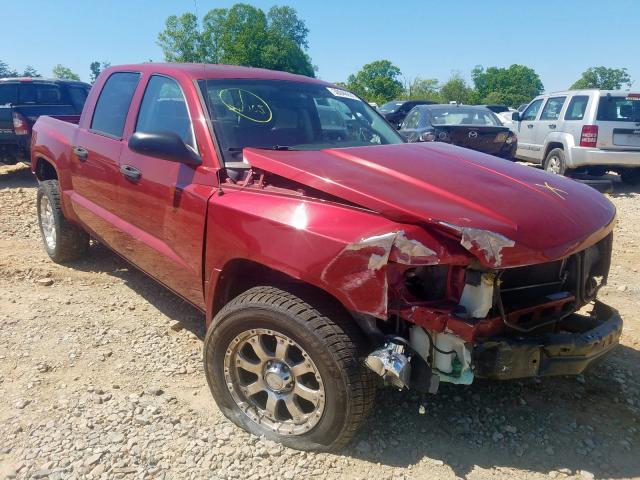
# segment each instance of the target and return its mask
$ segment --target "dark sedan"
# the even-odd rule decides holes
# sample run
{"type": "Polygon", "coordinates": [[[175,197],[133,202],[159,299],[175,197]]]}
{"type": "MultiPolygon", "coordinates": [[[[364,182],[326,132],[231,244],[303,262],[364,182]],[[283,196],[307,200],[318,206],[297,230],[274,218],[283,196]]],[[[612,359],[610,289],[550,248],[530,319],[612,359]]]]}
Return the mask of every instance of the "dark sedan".
{"type": "Polygon", "coordinates": [[[400,128],[400,133],[410,142],[440,141],[452,144],[508,159],[513,161],[517,146],[517,136],[503,125],[494,113],[484,107],[453,105],[423,105],[414,107],[405,119],[400,128]]]}
{"type": "Polygon", "coordinates": [[[387,121],[393,125],[397,130],[400,126],[409,112],[415,107],[419,105],[425,105],[434,104],[435,102],[427,100],[395,100],[386,103],[379,108],[380,113],[385,117],[387,121]]]}

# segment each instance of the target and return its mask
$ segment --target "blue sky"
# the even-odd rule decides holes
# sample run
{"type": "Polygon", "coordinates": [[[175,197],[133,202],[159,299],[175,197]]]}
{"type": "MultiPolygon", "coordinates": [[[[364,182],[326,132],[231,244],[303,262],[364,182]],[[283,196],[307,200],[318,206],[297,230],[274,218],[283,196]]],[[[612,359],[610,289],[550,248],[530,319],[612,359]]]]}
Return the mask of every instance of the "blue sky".
{"type": "MultiPolygon", "coordinates": [[[[321,78],[330,81],[341,81],[370,61],[385,58],[396,64],[408,80],[417,76],[446,80],[454,70],[468,78],[474,65],[501,66],[519,63],[534,67],[548,91],[566,88],[589,66],[627,67],[638,90],[640,85],[640,0],[580,1],[471,0],[436,2],[424,0],[385,1],[377,0],[291,0],[278,2],[254,0],[246,2],[267,10],[273,4],[286,4],[294,7],[310,29],[309,52],[321,78]]],[[[235,1],[185,0],[32,0],[21,2],[4,0],[2,7],[2,45],[0,59],[19,70],[31,63],[41,74],[50,75],[52,67],[58,63],[65,64],[87,81],[91,60],[107,60],[113,64],[134,63],[149,60],[162,61],[162,53],[155,41],[168,15],[194,9],[195,2],[200,16],[210,8],[231,6],[235,1]]]]}

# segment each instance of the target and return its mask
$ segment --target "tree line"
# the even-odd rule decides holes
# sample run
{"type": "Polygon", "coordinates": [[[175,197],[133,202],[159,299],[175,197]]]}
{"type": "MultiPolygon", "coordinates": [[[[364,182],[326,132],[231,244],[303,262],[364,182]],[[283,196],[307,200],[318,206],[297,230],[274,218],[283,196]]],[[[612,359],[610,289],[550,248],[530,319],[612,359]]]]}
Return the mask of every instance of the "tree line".
{"type": "MultiPolygon", "coordinates": [[[[200,19],[191,12],[169,16],[156,41],[161,48],[166,62],[216,63],[257,67],[284,71],[314,77],[317,71],[308,53],[309,43],[309,29],[293,7],[285,6],[273,6],[268,11],[243,3],[238,3],[229,8],[213,8],[200,19]]],[[[467,104],[503,104],[514,107],[529,101],[544,90],[543,82],[533,69],[524,65],[515,64],[508,67],[490,67],[476,66],[470,73],[471,82],[467,81],[460,72],[454,72],[444,83],[435,78],[417,77],[411,80],[404,77],[400,69],[389,60],[381,59],[367,64],[339,84],[351,90],[370,102],[381,104],[394,99],[421,99],[444,103],[454,101],[467,104]]],[[[631,86],[632,82],[626,68],[611,68],[601,66],[589,68],[571,85],[571,89],[597,88],[602,89],[618,89],[631,86]]],[[[16,76],[40,77],[38,70],[28,65],[21,74],[0,60],[0,78],[16,76]]],[[[57,64],[51,72],[55,78],[79,80],[79,75],[63,65],[57,64]]],[[[92,84],[102,70],[110,66],[110,62],[94,61],[89,65],[90,79],[92,84]]]]}
{"type": "MultiPolygon", "coordinates": [[[[42,76],[35,68],[29,65],[21,72],[10,67],[4,61],[0,60],[0,78],[19,77],[41,78],[42,76]]],[[[52,76],[57,79],[80,80],[80,76],[69,68],[57,63],[52,70],[52,76]]],[[[90,82],[94,83],[101,71],[111,65],[109,62],[102,61],[95,61],[90,63],[89,69],[90,75],[89,73],[90,82]]]]}

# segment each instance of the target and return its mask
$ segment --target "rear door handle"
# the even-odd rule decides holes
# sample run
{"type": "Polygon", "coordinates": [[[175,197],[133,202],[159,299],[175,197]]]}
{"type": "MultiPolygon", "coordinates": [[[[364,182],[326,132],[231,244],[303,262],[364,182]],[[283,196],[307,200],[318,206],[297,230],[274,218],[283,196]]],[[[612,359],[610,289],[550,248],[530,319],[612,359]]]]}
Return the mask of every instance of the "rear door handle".
{"type": "Polygon", "coordinates": [[[141,172],[136,168],[129,165],[123,165],[120,167],[120,171],[124,176],[133,181],[138,181],[141,177],[141,172]]]}
{"type": "Polygon", "coordinates": [[[528,124],[527,127],[528,128],[530,129],[534,127],[534,125],[532,124],[528,124]]]}
{"type": "Polygon", "coordinates": [[[554,129],[558,126],[555,124],[552,124],[548,125],[550,129],[554,129]]]}
{"type": "Polygon", "coordinates": [[[86,161],[88,157],[88,151],[84,148],[80,146],[76,146],[72,148],[74,153],[78,158],[78,159],[82,161],[86,161]]]}

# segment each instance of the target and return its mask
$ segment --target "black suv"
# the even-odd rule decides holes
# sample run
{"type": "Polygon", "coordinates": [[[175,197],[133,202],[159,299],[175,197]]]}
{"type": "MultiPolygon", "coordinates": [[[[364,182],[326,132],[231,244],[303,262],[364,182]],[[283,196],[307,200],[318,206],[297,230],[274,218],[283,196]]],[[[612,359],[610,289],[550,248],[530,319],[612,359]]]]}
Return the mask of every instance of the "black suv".
{"type": "Polygon", "coordinates": [[[0,163],[13,164],[19,161],[29,161],[29,150],[32,126],[40,115],[46,115],[67,117],[80,115],[91,86],[83,82],[67,80],[54,80],[24,77],[22,78],[8,78],[0,79],[0,163]]]}
{"type": "Polygon", "coordinates": [[[386,119],[390,123],[398,130],[407,115],[416,105],[424,105],[435,104],[436,102],[425,100],[393,100],[382,105],[379,109],[380,112],[386,119]]]}

